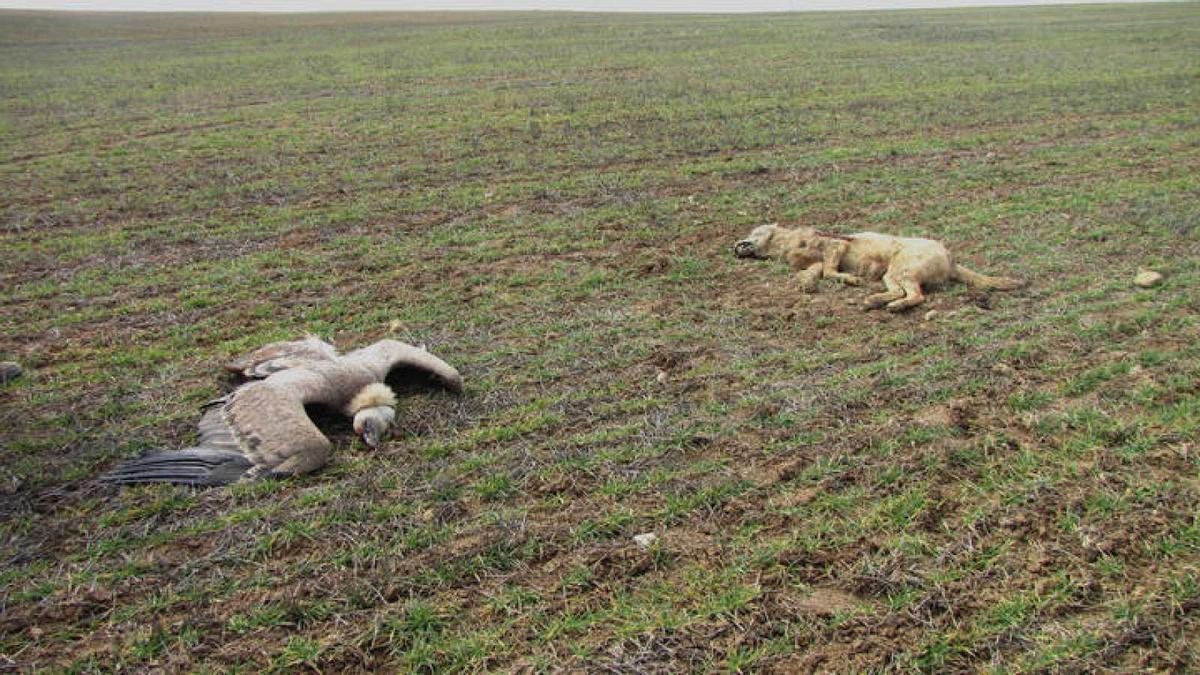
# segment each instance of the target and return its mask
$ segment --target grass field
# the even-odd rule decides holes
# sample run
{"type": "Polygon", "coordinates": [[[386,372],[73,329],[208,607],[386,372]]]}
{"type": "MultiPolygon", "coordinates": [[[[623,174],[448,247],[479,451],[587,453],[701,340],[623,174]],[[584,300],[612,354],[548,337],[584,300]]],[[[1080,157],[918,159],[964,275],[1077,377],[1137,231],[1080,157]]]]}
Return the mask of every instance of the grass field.
{"type": "Polygon", "coordinates": [[[0,390],[0,668],[95,670],[560,670],[643,672],[770,670],[1080,671],[1200,668],[1200,4],[725,17],[538,15],[137,16],[0,12],[0,358],[21,360],[28,375],[0,390]],[[219,362],[248,348],[311,330],[350,348],[388,335],[425,344],[465,373],[465,396],[420,392],[401,401],[402,432],[378,453],[341,434],[332,465],[313,476],[200,491],[163,485],[120,491],[93,481],[120,458],[192,440],[199,405],[222,391],[219,362]],[[784,264],[734,260],[730,246],[753,225],[767,220],[943,237],[960,261],[981,271],[1029,278],[1024,291],[984,294],[956,284],[910,314],[865,313],[856,306],[869,291],[825,282],[817,295],[799,294],[784,264]],[[1143,291],[1130,282],[1143,265],[1165,273],[1163,285],[1143,291]],[[630,541],[644,531],[659,535],[648,551],[630,541]]]}

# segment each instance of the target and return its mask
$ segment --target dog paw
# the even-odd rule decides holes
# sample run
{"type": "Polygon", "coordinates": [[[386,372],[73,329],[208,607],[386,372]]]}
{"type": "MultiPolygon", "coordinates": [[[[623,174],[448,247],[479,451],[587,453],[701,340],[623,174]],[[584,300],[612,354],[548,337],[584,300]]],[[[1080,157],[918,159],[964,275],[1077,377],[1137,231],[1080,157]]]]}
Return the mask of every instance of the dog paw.
{"type": "Polygon", "coordinates": [[[818,287],[818,279],[815,278],[809,275],[800,275],[797,279],[798,286],[802,292],[809,293],[815,292],[818,287]]]}

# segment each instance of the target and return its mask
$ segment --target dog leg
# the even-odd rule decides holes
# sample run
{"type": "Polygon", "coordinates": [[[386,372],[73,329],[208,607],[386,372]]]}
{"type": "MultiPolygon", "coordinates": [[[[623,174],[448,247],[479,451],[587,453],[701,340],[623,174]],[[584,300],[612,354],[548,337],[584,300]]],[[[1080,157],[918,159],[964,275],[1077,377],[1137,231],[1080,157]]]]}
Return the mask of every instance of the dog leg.
{"type": "Polygon", "coordinates": [[[859,285],[863,282],[860,277],[839,271],[842,258],[850,246],[847,242],[839,240],[823,241],[824,253],[822,264],[822,275],[826,278],[835,279],[850,285],[859,285]]]}
{"type": "Polygon", "coordinates": [[[887,290],[885,292],[871,295],[864,300],[864,304],[867,309],[876,309],[905,297],[905,291],[898,280],[889,272],[882,277],[887,290]]]}
{"type": "Polygon", "coordinates": [[[848,285],[852,285],[857,286],[862,284],[864,280],[860,277],[852,274],[837,272],[835,273],[823,273],[824,277],[838,280],[848,285]]]}
{"type": "Polygon", "coordinates": [[[904,297],[888,303],[887,310],[891,312],[899,312],[923,303],[925,299],[923,292],[919,283],[910,276],[906,276],[901,279],[901,286],[904,292],[904,297]]]}
{"type": "Polygon", "coordinates": [[[822,275],[822,263],[813,263],[797,274],[797,278],[800,284],[801,288],[804,292],[812,292],[816,290],[818,282],[822,275]]]}

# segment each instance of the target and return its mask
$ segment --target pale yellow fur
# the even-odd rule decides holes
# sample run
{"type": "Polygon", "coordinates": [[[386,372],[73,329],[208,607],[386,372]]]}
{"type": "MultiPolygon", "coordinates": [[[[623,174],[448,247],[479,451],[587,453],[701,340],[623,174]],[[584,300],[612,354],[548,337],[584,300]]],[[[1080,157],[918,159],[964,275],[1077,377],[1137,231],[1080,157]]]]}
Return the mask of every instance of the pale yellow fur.
{"type": "Polygon", "coordinates": [[[1022,280],[982,275],[954,263],[946,247],[940,242],[931,239],[902,237],[870,232],[842,235],[818,232],[812,228],[787,229],[774,224],[757,226],[747,237],[736,244],[734,251],[739,257],[786,258],[798,275],[802,288],[811,292],[820,278],[829,278],[855,285],[882,279],[887,291],[867,296],[863,303],[870,309],[886,306],[889,311],[900,311],[924,303],[923,286],[935,286],[955,279],[976,287],[1000,290],[1013,290],[1025,284],[1022,280]]]}
{"type": "Polygon", "coordinates": [[[387,385],[380,383],[371,383],[361,389],[346,406],[346,413],[352,416],[363,409],[377,407],[394,407],[396,403],[396,397],[394,393],[387,385]]]}

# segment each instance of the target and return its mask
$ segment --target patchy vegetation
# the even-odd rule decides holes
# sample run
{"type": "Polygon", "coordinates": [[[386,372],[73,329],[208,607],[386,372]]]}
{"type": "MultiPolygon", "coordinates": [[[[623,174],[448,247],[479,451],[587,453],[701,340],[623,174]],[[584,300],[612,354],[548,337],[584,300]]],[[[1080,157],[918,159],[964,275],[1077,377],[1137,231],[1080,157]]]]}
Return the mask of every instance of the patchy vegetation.
{"type": "Polygon", "coordinates": [[[20,361],[26,374],[0,388],[0,659],[19,668],[514,670],[571,667],[591,671],[866,669],[983,670],[1197,669],[1200,596],[1200,340],[1200,12],[1189,4],[737,17],[486,15],[158,16],[4,13],[0,26],[0,238],[4,249],[0,359],[20,361]],[[465,372],[467,394],[405,396],[399,412],[407,433],[373,453],[342,433],[332,466],[314,476],[201,491],[162,485],[118,491],[92,479],[119,458],[192,440],[198,405],[221,392],[220,361],[259,344],[311,330],[353,346],[390,334],[429,347],[465,372]],[[824,284],[819,295],[800,295],[782,265],[736,261],[729,247],[751,224],[767,220],[940,237],[973,269],[1031,279],[1029,289],[986,295],[956,284],[930,296],[933,320],[858,310],[867,290],[824,284]],[[1132,284],[1141,266],[1165,273],[1153,289],[1132,284]]]}

